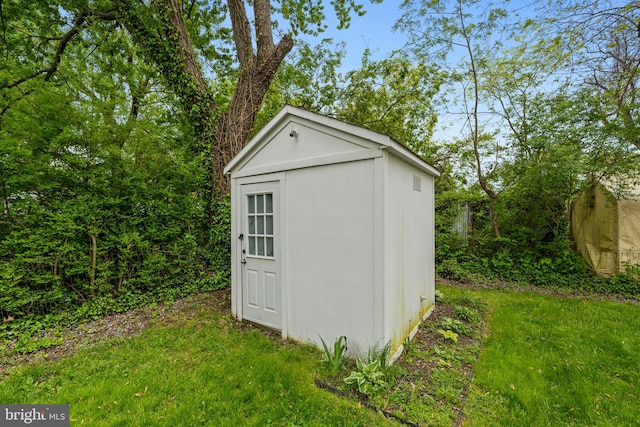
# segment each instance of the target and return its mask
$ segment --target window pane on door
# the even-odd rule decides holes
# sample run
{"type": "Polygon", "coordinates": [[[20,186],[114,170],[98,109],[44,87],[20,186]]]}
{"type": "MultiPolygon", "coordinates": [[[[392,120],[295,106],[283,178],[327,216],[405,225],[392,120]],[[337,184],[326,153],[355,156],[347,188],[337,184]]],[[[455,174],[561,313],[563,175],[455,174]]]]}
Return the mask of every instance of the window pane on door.
{"type": "Polygon", "coordinates": [[[249,242],[249,254],[251,255],[255,255],[256,253],[256,238],[254,237],[250,237],[248,238],[249,242]]]}
{"type": "Polygon", "coordinates": [[[263,213],[264,211],[264,206],[263,201],[264,199],[264,195],[257,195],[256,198],[256,212],[259,213],[263,213]]]}
{"type": "Polygon", "coordinates": [[[265,255],[265,251],[264,242],[265,238],[263,237],[257,237],[257,255],[259,256],[263,256],[265,255]]]}
{"type": "Polygon", "coordinates": [[[272,257],[274,256],[273,239],[274,241],[273,237],[266,237],[266,256],[272,257]]]}
{"type": "Polygon", "coordinates": [[[247,195],[247,207],[246,211],[248,246],[248,255],[252,256],[273,257],[275,253],[274,244],[274,202],[272,193],[257,194],[247,195]]]}
{"type": "Polygon", "coordinates": [[[265,213],[273,213],[273,195],[271,194],[265,194],[265,213]]]}

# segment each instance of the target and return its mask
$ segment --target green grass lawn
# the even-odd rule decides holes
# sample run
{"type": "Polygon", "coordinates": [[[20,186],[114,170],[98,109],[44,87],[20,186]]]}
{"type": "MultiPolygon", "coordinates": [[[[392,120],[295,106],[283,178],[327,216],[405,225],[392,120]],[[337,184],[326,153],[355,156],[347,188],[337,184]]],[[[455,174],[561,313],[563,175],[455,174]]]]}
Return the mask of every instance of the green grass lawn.
{"type": "Polygon", "coordinates": [[[195,315],[163,325],[157,324],[137,337],[114,340],[56,362],[46,362],[12,370],[0,383],[0,403],[70,403],[71,425],[112,426],[193,426],[297,425],[312,426],[344,425],[361,426],[389,425],[382,416],[361,407],[355,402],[343,399],[314,386],[314,376],[319,368],[320,352],[308,346],[284,345],[255,329],[234,327],[228,316],[200,307],[195,315]]]}
{"type": "MultiPolygon", "coordinates": [[[[488,291],[465,291],[489,303],[490,310],[486,330],[483,350],[476,364],[471,390],[465,405],[465,425],[474,426],[553,426],[572,425],[631,426],[640,424],[640,305],[548,296],[536,294],[488,291]]],[[[461,293],[459,289],[447,288],[448,293],[461,293]]]]}
{"type": "MultiPolygon", "coordinates": [[[[70,403],[72,425],[147,426],[243,425],[368,426],[396,424],[351,399],[339,397],[314,386],[314,377],[322,375],[319,351],[308,346],[285,344],[253,328],[237,326],[226,313],[195,300],[186,314],[158,320],[138,337],[112,340],[57,361],[42,362],[12,369],[0,378],[0,403],[70,403]]],[[[473,372],[473,381],[464,403],[464,426],[518,425],[529,426],[596,425],[609,426],[638,425],[640,412],[640,305],[556,297],[529,293],[440,287],[451,302],[473,299],[487,303],[484,342],[473,372]]],[[[444,390],[447,370],[453,363],[442,363],[438,383],[444,390]]],[[[444,404],[459,408],[460,400],[454,397],[441,398],[444,404]]],[[[450,423],[452,415],[432,416],[450,423]]],[[[411,357],[420,357],[413,347],[411,357]]],[[[437,404],[428,411],[440,411],[437,404]]]]}

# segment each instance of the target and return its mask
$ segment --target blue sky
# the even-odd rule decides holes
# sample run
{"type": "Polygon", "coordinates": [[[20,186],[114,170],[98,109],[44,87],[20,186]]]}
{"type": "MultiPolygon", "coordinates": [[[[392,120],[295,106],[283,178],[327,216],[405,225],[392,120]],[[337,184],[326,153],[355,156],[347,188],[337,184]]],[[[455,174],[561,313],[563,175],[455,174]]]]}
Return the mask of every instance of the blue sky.
{"type": "Polygon", "coordinates": [[[392,27],[401,14],[398,1],[387,1],[380,4],[366,4],[367,13],[361,17],[354,17],[349,28],[345,30],[336,30],[334,37],[336,41],[341,40],[347,43],[346,49],[345,68],[351,69],[359,66],[362,53],[368,47],[376,58],[384,57],[393,50],[402,48],[404,44],[404,36],[400,31],[392,32],[392,27]]]}
{"type": "MultiPolygon", "coordinates": [[[[346,42],[346,56],[343,61],[343,69],[346,71],[359,68],[363,51],[368,47],[371,51],[375,60],[387,57],[391,51],[403,48],[407,36],[399,31],[392,31],[393,26],[402,14],[400,9],[401,1],[397,0],[385,0],[380,4],[372,4],[366,0],[361,0],[367,13],[362,17],[352,16],[350,28],[343,30],[336,30],[337,21],[328,0],[325,4],[326,23],[330,26],[319,38],[333,38],[334,42],[346,42]]],[[[535,8],[537,4],[537,0],[519,0],[518,2],[482,0],[475,8],[481,10],[487,7],[496,7],[500,5],[508,9],[510,16],[514,19],[519,19],[529,16],[534,16],[535,8]]],[[[309,37],[309,41],[313,44],[314,40],[309,37]]]]}
{"type": "MultiPolygon", "coordinates": [[[[346,44],[341,73],[360,68],[362,54],[368,47],[372,53],[373,59],[384,59],[393,51],[404,47],[407,36],[401,32],[391,30],[402,14],[400,8],[401,0],[386,0],[379,4],[372,4],[366,0],[360,0],[366,9],[366,13],[363,17],[353,16],[350,27],[344,30],[336,30],[337,22],[329,2],[325,2],[326,23],[330,27],[317,38],[307,36],[307,40],[313,45],[317,43],[324,38],[332,38],[335,43],[343,42],[346,44]]],[[[495,3],[490,0],[481,0],[481,2],[472,7],[480,12],[474,16],[479,19],[484,15],[487,7],[496,7],[500,5],[509,9],[508,15],[510,20],[518,20],[524,17],[534,17],[537,4],[536,0],[519,0],[513,3],[506,0],[499,0],[495,3]]],[[[452,115],[442,110],[436,132],[437,137],[449,138],[453,135],[459,135],[465,122],[460,120],[461,115],[458,108],[450,106],[454,110],[452,115]]],[[[452,66],[458,62],[455,51],[449,61],[452,66]]]]}
{"type": "Polygon", "coordinates": [[[333,38],[335,42],[346,42],[346,55],[343,61],[343,69],[348,70],[360,67],[362,54],[366,48],[370,49],[374,58],[379,59],[386,57],[393,50],[403,48],[405,36],[399,32],[392,32],[392,27],[400,16],[401,12],[399,8],[400,2],[396,0],[388,0],[380,4],[372,4],[368,2],[364,2],[366,13],[363,17],[354,16],[348,29],[336,30],[336,21],[330,6],[326,7],[329,29],[319,37],[324,38],[333,38]]]}

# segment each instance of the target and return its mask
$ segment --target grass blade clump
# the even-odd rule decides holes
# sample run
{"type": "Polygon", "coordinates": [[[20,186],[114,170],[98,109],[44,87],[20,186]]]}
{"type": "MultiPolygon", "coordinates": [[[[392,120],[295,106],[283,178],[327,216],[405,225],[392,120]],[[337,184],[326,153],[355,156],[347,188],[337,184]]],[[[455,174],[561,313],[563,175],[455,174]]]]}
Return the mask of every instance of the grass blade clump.
{"type": "Polygon", "coordinates": [[[334,342],[333,351],[330,350],[321,336],[320,338],[323,344],[324,352],[322,362],[323,366],[334,376],[338,374],[343,368],[348,360],[347,349],[347,340],[346,336],[341,336],[334,342]]]}

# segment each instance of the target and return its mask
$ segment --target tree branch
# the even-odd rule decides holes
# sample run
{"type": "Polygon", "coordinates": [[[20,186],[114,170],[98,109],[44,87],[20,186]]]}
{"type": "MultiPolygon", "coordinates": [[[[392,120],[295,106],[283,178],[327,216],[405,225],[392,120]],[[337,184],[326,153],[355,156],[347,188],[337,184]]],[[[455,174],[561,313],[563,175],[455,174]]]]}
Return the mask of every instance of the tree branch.
{"type": "Polygon", "coordinates": [[[55,72],[57,71],[61,61],[62,56],[69,42],[79,34],[81,28],[84,24],[89,13],[88,9],[84,9],[76,19],[71,30],[66,33],[60,40],[56,49],[53,61],[49,67],[44,71],[46,72],[45,81],[49,81],[55,72]]]}
{"type": "Polygon", "coordinates": [[[194,81],[196,85],[198,92],[203,93],[207,93],[207,86],[196,58],[184,20],[181,7],[178,0],[163,0],[163,6],[168,14],[169,20],[169,24],[166,28],[167,35],[172,36],[177,36],[177,49],[184,68],[194,81]]]}
{"type": "Polygon", "coordinates": [[[87,12],[89,16],[95,17],[101,20],[106,20],[111,21],[116,20],[118,16],[117,15],[115,10],[111,10],[104,12],[91,9],[85,9],[87,12]]]}
{"type": "MultiPolygon", "coordinates": [[[[242,66],[244,66],[253,60],[254,56],[250,26],[243,0],[228,0],[228,5],[232,24],[233,36],[239,61],[242,66]]],[[[270,28],[268,32],[272,32],[270,28]]]]}
{"type": "Polygon", "coordinates": [[[2,27],[2,36],[6,51],[5,56],[8,60],[9,57],[9,48],[7,43],[6,34],[6,26],[4,18],[3,5],[3,0],[0,0],[0,24],[2,27]]]}
{"type": "Polygon", "coordinates": [[[85,23],[88,17],[95,17],[104,20],[115,20],[116,16],[115,11],[102,12],[86,8],[78,15],[72,28],[61,38],[56,50],[53,62],[46,70],[45,81],[49,81],[55,72],[57,71],[61,61],[62,56],[67,46],[71,40],[77,36],[85,23]]]}
{"type": "Polygon", "coordinates": [[[255,0],[254,5],[254,11],[256,31],[256,40],[258,51],[258,57],[263,57],[270,54],[268,53],[273,50],[274,46],[272,31],[272,25],[270,5],[270,0],[255,0]]]}
{"type": "Polygon", "coordinates": [[[191,19],[191,15],[194,7],[195,5],[196,0],[192,0],[187,11],[185,15],[188,18],[186,19],[191,19]]]}
{"type": "Polygon", "coordinates": [[[68,45],[80,32],[89,17],[95,17],[102,20],[115,20],[116,16],[115,11],[111,11],[103,12],[85,8],[80,13],[76,18],[71,29],[60,38],[52,61],[48,67],[42,68],[30,74],[4,86],[3,88],[12,88],[17,86],[40,75],[45,74],[44,81],[49,81],[57,71],[61,62],[64,53],[68,45]]]}

